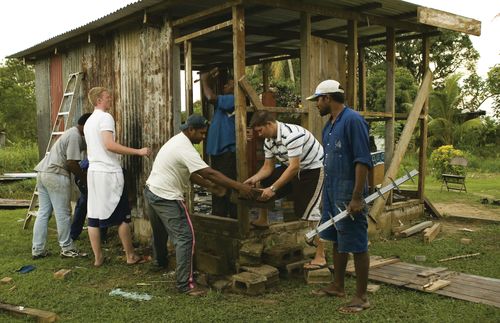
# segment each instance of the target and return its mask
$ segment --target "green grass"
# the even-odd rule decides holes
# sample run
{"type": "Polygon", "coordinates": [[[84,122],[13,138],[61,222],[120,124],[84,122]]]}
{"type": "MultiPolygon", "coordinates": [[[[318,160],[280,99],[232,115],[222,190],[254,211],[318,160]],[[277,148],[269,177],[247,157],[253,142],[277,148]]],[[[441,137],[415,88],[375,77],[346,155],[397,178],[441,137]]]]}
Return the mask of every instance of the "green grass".
{"type": "MultiPolygon", "coordinates": [[[[66,322],[235,322],[312,322],[316,321],[365,322],[498,322],[500,318],[500,309],[489,306],[383,285],[379,291],[371,296],[372,309],[354,316],[346,316],[336,312],[342,300],[327,298],[314,298],[308,295],[313,286],[307,286],[300,280],[281,281],[278,287],[261,296],[253,297],[211,291],[206,298],[196,299],[177,294],[170,277],[149,270],[149,265],[127,267],[122,259],[118,240],[114,238],[108,244],[109,249],[106,254],[111,260],[104,267],[97,269],[91,268],[90,259],[61,259],[56,255],[36,261],[30,259],[31,231],[23,231],[21,227],[25,210],[1,210],[0,215],[0,243],[2,250],[0,257],[0,277],[11,276],[17,289],[9,291],[12,285],[0,285],[0,302],[54,311],[66,322]],[[150,294],[154,299],[144,302],[137,302],[107,295],[114,288],[150,294]],[[54,280],[52,273],[62,268],[72,268],[73,274],[64,281],[54,280]],[[13,271],[26,263],[37,265],[36,271],[23,275],[13,271]],[[154,281],[168,281],[145,286],[135,285],[154,281]]],[[[399,255],[403,261],[413,262],[414,254],[427,254],[427,261],[424,265],[437,266],[440,258],[479,251],[483,253],[480,257],[449,262],[445,265],[451,269],[473,274],[500,278],[498,263],[500,259],[499,239],[500,235],[500,225],[482,225],[475,233],[440,234],[444,238],[426,246],[419,237],[413,237],[398,241],[372,242],[371,254],[384,256],[399,255]],[[458,240],[465,235],[473,239],[473,244],[466,246],[461,245],[458,240]]],[[[54,254],[58,252],[55,230],[49,230],[49,248],[54,254]]],[[[79,247],[86,251],[91,250],[85,233],[79,247]]],[[[0,312],[0,321],[23,321],[7,315],[0,312]]],[[[348,293],[352,294],[355,279],[347,278],[348,293]]],[[[49,226],[55,228],[54,219],[49,226]]]]}
{"type": "Polygon", "coordinates": [[[0,174],[14,172],[33,172],[33,168],[37,165],[39,159],[38,148],[36,143],[28,142],[20,142],[22,143],[17,143],[11,146],[1,147],[0,150],[0,174]]]}

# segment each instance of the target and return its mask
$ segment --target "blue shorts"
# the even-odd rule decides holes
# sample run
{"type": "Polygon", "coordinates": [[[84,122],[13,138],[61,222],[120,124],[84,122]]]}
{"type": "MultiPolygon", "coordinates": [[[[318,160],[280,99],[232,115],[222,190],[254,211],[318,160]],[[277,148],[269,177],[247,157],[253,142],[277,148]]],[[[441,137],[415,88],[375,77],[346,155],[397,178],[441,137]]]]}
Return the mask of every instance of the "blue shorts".
{"type": "MultiPolygon", "coordinates": [[[[368,223],[366,213],[364,212],[353,216],[354,220],[349,216],[337,222],[335,226],[331,226],[319,234],[320,238],[324,240],[332,241],[337,244],[337,249],[339,253],[363,253],[368,251],[368,223]]],[[[323,212],[322,218],[320,224],[329,220],[329,216],[323,212]]]]}

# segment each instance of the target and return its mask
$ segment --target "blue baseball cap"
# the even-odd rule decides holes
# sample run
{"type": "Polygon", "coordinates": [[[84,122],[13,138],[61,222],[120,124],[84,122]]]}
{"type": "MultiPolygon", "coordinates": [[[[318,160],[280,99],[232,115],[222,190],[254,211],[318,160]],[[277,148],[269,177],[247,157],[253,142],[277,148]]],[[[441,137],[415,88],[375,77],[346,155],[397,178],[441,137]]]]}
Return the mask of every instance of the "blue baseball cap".
{"type": "Polygon", "coordinates": [[[206,118],[201,115],[197,114],[191,114],[187,119],[180,127],[180,130],[183,131],[189,128],[190,127],[197,129],[201,128],[208,127],[209,123],[209,122],[206,118]]]}

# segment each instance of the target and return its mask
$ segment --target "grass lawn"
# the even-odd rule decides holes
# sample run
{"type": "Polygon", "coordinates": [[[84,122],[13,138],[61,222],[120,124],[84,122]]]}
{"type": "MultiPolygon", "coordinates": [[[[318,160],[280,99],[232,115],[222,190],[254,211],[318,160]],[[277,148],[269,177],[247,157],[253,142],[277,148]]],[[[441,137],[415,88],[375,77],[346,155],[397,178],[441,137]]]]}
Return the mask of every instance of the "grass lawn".
{"type": "MultiPolygon", "coordinates": [[[[193,298],[176,293],[172,277],[151,270],[149,265],[126,266],[122,260],[118,241],[114,236],[108,244],[106,254],[111,259],[104,267],[97,269],[91,268],[91,259],[59,259],[55,230],[49,230],[49,248],[55,255],[35,261],[30,258],[31,231],[23,231],[20,219],[24,218],[25,210],[0,210],[0,243],[2,250],[0,257],[0,277],[13,277],[16,289],[9,291],[13,284],[0,285],[0,302],[36,308],[56,312],[64,322],[173,322],[177,321],[232,322],[284,322],[343,321],[388,322],[402,321],[421,322],[500,322],[500,309],[493,307],[385,285],[370,298],[373,307],[365,312],[350,316],[338,313],[336,309],[344,300],[312,297],[308,294],[313,287],[305,285],[301,280],[280,281],[280,285],[261,296],[253,297],[211,291],[206,298],[193,298]],[[108,295],[113,288],[149,294],[153,296],[151,301],[138,302],[108,295]],[[52,273],[62,268],[73,269],[72,275],[63,281],[54,279],[52,273]],[[14,270],[26,264],[33,264],[38,268],[27,274],[15,274],[14,270]],[[138,286],[137,283],[151,283],[146,286],[138,286]]],[[[412,237],[398,241],[393,240],[373,242],[370,248],[371,254],[384,256],[399,255],[403,261],[412,262],[416,254],[427,254],[427,261],[423,265],[438,266],[437,259],[468,253],[481,252],[481,256],[469,259],[457,260],[446,263],[449,269],[472,274],[500,278],[500,270],[498,266],[500,259],[500,225],[485,224],[477,226],[475,232],[470,233],[446,231],[432,245],[424,245],[419,237],[412,237]],[[473,243],[466,246],[460,244],[459,239],[465,236],[472,238],[473,243]]],[[[0,321],[25,321],[6,314],[0,311],[0,321]]],[[[85,232],[79,246],[82,250],[91,251],[85,232]]],[[[346,283],[349,295],[354,289],[354,279],[348,278],[346,283]]],[[[50,228],[55,228],[55,222],[51,220],[50,228]]]]}

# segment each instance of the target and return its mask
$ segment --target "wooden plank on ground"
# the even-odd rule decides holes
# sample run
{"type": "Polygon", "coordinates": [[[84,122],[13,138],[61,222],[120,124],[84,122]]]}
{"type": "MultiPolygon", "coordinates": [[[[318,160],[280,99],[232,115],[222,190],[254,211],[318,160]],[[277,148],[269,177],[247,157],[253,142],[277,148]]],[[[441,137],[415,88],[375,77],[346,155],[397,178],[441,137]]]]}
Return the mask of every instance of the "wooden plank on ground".
{"type": "Polygon", "coordinates": [[[400,236],[404,237],[408,237],[425,229],[432,226],[434,222],[430,221],[424,221],[401,232],[400,235],[400,236]]]}
{"type": "Polygon", "coordinates": [[[434,275],[443,271],[447,270],[447,267],[439,267],[435,268],[427,269],[418,273],[417,276],[422,277],[428,277],[432,275],[434,275]]]}
{"type": "Polygon", "coordinates": [[[492,300],[487,300],[471,296],[459,294],[444,289],[434,292],[437,294],[454,298],[468,301],[478,303],[494,306],[500,308],[500,304],[498,301],[492,300]]]}
{"type": "Polygon", "coordinates": [[[439,280],[432,282],[423,286],[423,290],[427,292],[433,292],[443,288],[451,284],[451,282],[447,280],[443,280],[439,279],[439,280]]]}
{"type": "MultiPolygon", "coordinates": [[[[377,260],[370,259],[370,270],[376,268],[382,267],[391,264],[395,263],[400,261],[400,259],[396,257],[392,257],[394,258],[380,259],[375,259],[377,260]]],[[[355,270],[354,262],[350,262],[346,269],[346,272],[351,273],[353,273],[355,270]]]]}
{"type": "Polygon", "coordinates": [[[25,315],[30,316],[36,318],[38,322],[46,323],[47,322],[56,322],[59,318],[56,313],[51,312],[37,309],[20,306],[17,306],[9,304],[0,303],[0,309],[14,315],[25,315]]]}
{"type": "Polygon", "coordinates": [[[424,243],[430,243],[434,240],[441,230],[441,225],[440,223],[436,223],[431,227],[424,230],[424,235],[423,239],[424,243]]]}
{"type": "Polygon", "coordinates": [[[22,208],[29,207],[31,201],[27,200],[7,199],[0,198],[0,208],[22,208]]]}
{"type": "Polygon", "coordinates": [[[438,260],[438,262],[444,262],[452,260],[463,259],[473,257],[479,256],[482,253],[475,253],[471,254],[468,254],[456,256],[442,259],[438,260]]]}

